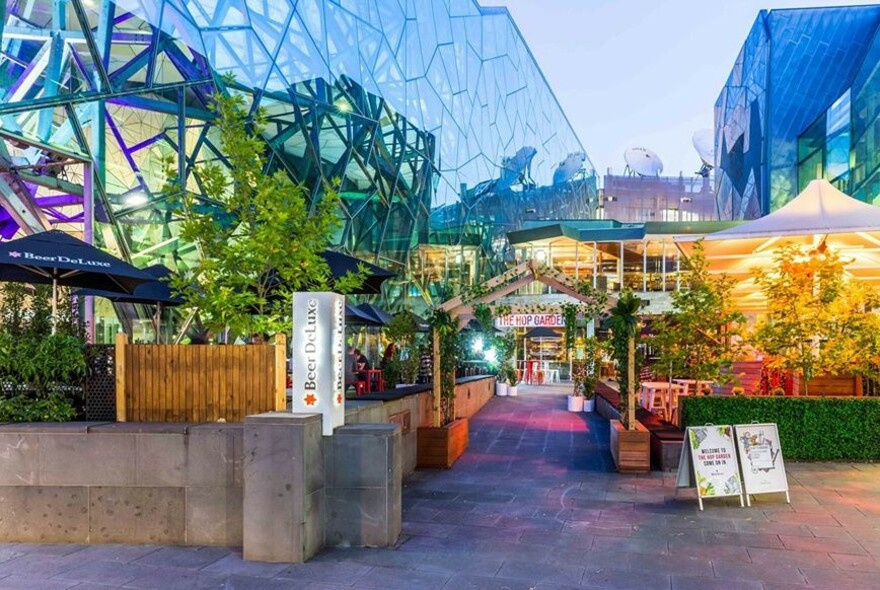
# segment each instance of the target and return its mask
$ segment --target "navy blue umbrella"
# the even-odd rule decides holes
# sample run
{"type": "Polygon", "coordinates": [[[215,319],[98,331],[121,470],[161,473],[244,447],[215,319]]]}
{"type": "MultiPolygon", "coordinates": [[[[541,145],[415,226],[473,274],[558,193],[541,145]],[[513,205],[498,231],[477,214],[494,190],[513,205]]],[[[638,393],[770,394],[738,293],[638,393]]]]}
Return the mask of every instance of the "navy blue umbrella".
{"type": "MultiPolygon", "coordinates": [[[[366,268],[366,277],[363,283],[348,294],[381,294],[381,283],[396,274],[392,272],[349,255],[325,249],[320,255],[328,265],[329,270],[328,285],[321,289],[328,288],[333,291],[335,280],[342,278],[348,273],[356,273],[361,265],[366,268]]],[[[274,270],[270,270],[267,281],[270,291],[283,284],[274,270]]],[[[301,290],[306,291],[318,290],[318,285],[302,285],[301,290]]]]}
{"type": "Polygon", "coordinates": [[[94,289],[82,289],[75,291],[73,295],[84,296],[103,297],[115,303],[125,303],[151,305],[156,306],[153,320],[158,342],[163,306],[172,307],[185,303],[183,299],[173,294],[169,283],[165,280],[159,280],[169,276],[173,272],[163,265],[158,264],[142,269],[154,277],[154,280],[138,285],[131,294],[119,293],[94,289]]]}
{"type": "Polygon", "coordinates": [[[359,265],[365,266],[367,271],[367,277],[360,287],[352,293],[357,294],[381,294],[381,284],[387,279],[396,275],[394,273],[346,254],[330,250],[326,250],[320,254],[328,264],[331,279],[341,278],[349,272],[354,273],[358,271],[359,265]]]}
{"type": "Polygon", "coordinates": [[[163,265],[159,264],[141,269],[154,277],[154,280],[139,284],[131,294],[94,289],[79,289],[73,295],[102,297],[117,303],[131,303],[151,305],[177,306],[184,303],[183,299],[174,295],[168,282],[162,279],[169,276],[172,271],[163,265]]]}
{"type": "Polygon", "coordinates": [[[53,334],[55,330],[55,319],[57,308],[57,286],[84,287],[131,294],[138,285],[155,279],[151,275],[99,249],[60,230],[50,230],[0,244],[0,281],[53,285],[53,334]]]}
{"type": "Polygon", "coordinates": [[[388,313],[369,303],[364,303],[356,307],[361,311],[375,319],[381,325],[387,325],[391,323],[392,317],[388,313]]]}
{"type": "Polygon", "coordinates": [[[357,326],[379,326],[383,325],[380,321],[376,319],[371,315],[362,310],[356,306],[347,303],[346,308],[345,317],[346,325],[357,326]]]}

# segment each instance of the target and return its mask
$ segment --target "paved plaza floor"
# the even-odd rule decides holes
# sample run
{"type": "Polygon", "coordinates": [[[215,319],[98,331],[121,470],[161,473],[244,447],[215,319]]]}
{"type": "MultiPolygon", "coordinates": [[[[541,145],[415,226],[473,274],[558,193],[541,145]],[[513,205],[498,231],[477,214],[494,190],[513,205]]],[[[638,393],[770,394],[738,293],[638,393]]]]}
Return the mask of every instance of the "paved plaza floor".
{"type": "Polygon", "coordinates": [[[692,490],[676,490],[671,472],[628,477],[613,473],[607,446],[608,422],[596,416],[566,412],[565,387],[521,387],[518,398],[495,398],[471,422],[470,449],[451,471],[419,471],[405,482],[403,535],[395,549],[331,548],[304,565],[245,563],[238,551],[211,547],[0,545],[0,590],[141,588],[162,590],[217,589],[241,590],[442,589],[540,590],[582,588],[697,590],[763,590],[790,588],[880,589],[880,466],[859,464],[788,464],[793,504],[778,496],[757,499],[749,509],[727,501],[710,501],[700,513],[692,490]]]}

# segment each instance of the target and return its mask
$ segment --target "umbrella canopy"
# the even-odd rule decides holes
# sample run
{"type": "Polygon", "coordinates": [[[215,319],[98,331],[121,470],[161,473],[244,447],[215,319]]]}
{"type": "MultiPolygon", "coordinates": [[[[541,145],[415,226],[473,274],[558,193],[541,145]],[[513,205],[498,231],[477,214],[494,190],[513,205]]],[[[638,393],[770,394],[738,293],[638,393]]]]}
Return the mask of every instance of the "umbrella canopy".
{"type": "MultiPolygon", "coordinates": [[[[155,280],[139,284],[131,294],[117,293],[94,289],[80,289],[73,293],[78,296],[87,296],[104,297],[116,303],[131,303],[151,305],[177,306],[185,303],[182,299],[174,295],[167,281],[159,280],[155,280]]],[[[157,279],[161,279],[171,274],[171,270],[163,265],[155,265],[142,269],[157,279]]]]}
{"type": "Polygon", "coordinates": [[[151,275],[99,249],[60,230],[50,230],[0,244],[0,281],[47,284],[91,288],[131,294],[139,284],[155,279],[151,275]]]}
{"type": "Polygon", "coordinates": [[[362,312],[373,318],[374,320],[378,321],[380,325],[387,325],[391,323],[392,317],[388,313],[369,303],[364,303],[356,307],[362,312]]]}
{"type": "Polygon", "coordinates": [[[425,319],[409,310],[405,310],[394,315],[394,317],[403,316],[408,317],[411,322],[415,325],[418,332],[430,332],[431,330],[430,326],[425,319]]]}
{"type": "Polygon", "coordinates": [[[58,230],[51,230],[0,244],[0,281],[30,283],[52,284],[52,334],[56,333],[55,321],[57,313],[57,285],[91,288],[127,293],[131,293],[140,284],[154,279],[149,274],[85,242],[58,230]]]}
{"type": "Polygon", "coordinates": [[[551,328],[545,327],[537,327],[531,329],[525,333],[525,338],[533,339],[534,338],[561,338],[561,334],[556,330],[551,328]]]}
{"type": "Polygon", "coordinates": [[[382,326],[383,324],[372,316],[356,306],[346,303],[346,308],[345,317],[346,325],[355,326],[382,326]]]}
{"type": "Polygon", "coordinates": [[[338,252],[329,250],[325,250],[321,255],[327,263],[330,269],[331,279],[340,278],[349,272],[356,273],[360,264],[367,268],[367,277],[361,287],[355,290],[353,294],[380,294],[382,282],[395,275],[395,273],[345,254],[338,252]]]}
{"type": "Polygon", "coordinates": [[[739,281],[733,293],[736,301],[744,308],[762,308],[763,299],[754,280],[755,268],[769,268],[773,263],[774,250],[785,244],[793,244],[820,252],[827,248],[835,250],[847,262],[846,270],[854,277],[880,286],[880,208],[864,203],[846,195],[824,180],[813,180],[797,197],[783,207],[767,216],[724,230],[702,236],[679,236],[674,239],[685,256],[691,252],[696,241],[702,239],[710,271],[714,273],[725,273],[739,281]]]}
{"type": "MultiPolygon", "coordinates": [[[[396,274],[346,254],[328,250],[324,250],[320,255],[326,261],[330,271],[329,282],[332,291],[334,279],[341,278],[350,272],[357,272],[359,265],[365,266],[367,270],[367,275],[361,286],[348,294],[381,294],[381,283],[396,274]]],[[[270,290],[281,284],[281,280],[275,271],[271,269],[268,276],[268,282],[270,290]]],[[[301,290],[308,291],[317,289],[316,285],[304,285],[301,290]]]]}
{"type": "MultiPolygon", "coordinates": [[[[476,319],[472,318],[465,324],[462,330],[469,331],[483,331],[483,326],[476,319]]],[[[489,331],[493,333],[498,333],[503,331],[493,325],[489,331]]]]}

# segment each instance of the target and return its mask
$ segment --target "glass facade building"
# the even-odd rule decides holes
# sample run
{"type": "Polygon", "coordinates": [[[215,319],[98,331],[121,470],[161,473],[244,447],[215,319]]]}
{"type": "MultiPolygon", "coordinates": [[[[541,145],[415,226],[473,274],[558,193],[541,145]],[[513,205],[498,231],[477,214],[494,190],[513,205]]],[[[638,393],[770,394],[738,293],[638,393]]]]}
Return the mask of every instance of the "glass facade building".
{"type": "Polygon", "coordinates": [[[786,204],[813,178],[826,178],[848,193],[870,203],[880,195],[875,137],[880,133],[880,123],[877,119],[880,94],[880,5],[760,11],[715,105],[716,198],[721,219],[748,219],[762,216],[786,204]]]}
{"type": "Polygon", "coordinates": [[[475,0],[398,1],[381,0],[31,0],[6,2],[0,25],[0,234],[4,238],[55,227],[79,234],[142,267],[158,263],[183,270],[199,256],[192,245],[179,241],[179,205],[164,193],[167,161],[172,161],[191,192],[201,194],[199,163],[224,161],[211,126],[210,97],[217,90],[244,93],[252,106],[265,108],[269,123],[264,136],[270,156],[268,173],[281,169],[309,188],[312,201],[320,199],[325,181],[339,179],[342,227],[332,239],[336,248],[398,272],[382,297],[390,307],[431,305],[451,284],[486,279],[511,257],[505,235],[531,215],[586,215],[597,203],[597,174],[507,10],[483,7],[475,0]],[[223,74],[234,74],[234,84],[224,88],[223,74]]]}

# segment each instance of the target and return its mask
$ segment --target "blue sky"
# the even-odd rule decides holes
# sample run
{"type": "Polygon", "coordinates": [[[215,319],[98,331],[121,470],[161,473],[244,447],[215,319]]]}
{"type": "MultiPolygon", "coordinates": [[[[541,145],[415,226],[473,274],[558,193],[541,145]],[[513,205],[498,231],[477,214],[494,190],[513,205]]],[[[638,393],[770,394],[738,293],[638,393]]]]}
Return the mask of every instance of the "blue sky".
{"type": "Polygon", "coordinates": [[[696,129],[713,127],[713,104],[760,9],[818,6],[839,6],[877,3],[872,1],[692,0],[482,0],[483,5],[506,4],[601,176],[610,166],[617,173],[624,171],[623,153],[627,146],[645,146],[658,153],[664,164],[664,175],[692,174],[700,165],[690,139],[696,129]]]}

